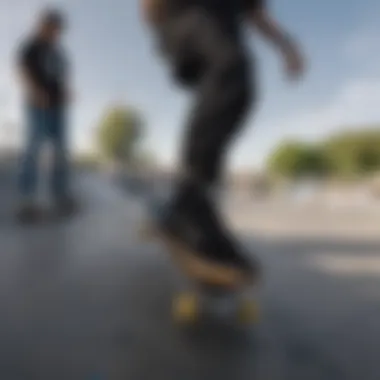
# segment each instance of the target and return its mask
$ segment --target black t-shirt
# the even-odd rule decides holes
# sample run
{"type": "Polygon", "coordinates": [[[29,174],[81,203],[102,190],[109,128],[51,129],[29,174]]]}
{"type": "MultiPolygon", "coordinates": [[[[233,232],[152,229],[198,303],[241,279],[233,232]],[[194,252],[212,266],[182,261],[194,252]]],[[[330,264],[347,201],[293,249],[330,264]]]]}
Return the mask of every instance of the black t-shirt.
{"type": "Polygon", "coordinates": [[[64,101],[64,94],[67,77],[67,61],[65,55],[60,47],[56,45],[50,44],[37,38],[32,38],[22,45],[18,57],[18,64],[24,69],[26,69],[29,75],[36,85],[44,90],[48,94],[50,104],[54,105],[58,105],[64,101]]]}
{"type": "Polygon", "coordinates": [[[261,9],[265,8],[266,6],[267,1],[265,0],[243,0],[242,3],[242,9],[245,11],[261,9]]]}
{"type": "Polygon", "coordinates": [[[227,18],[233,19],[249,11],[265,7],[266,0],[165,0],[170,12],[170,10],[183,10],[187,8],[196,7],[202,8],[207,10],[215,14],[223,16],[227,18]]]}
{"type": "Polygon", "coordinates": [[[218,22],[223,29],[234,34],[239,34],[242,18],[250,12],[261,8],[265,8],[267,0],[165,0],[167,15],[175,18],[181,15],[192,9],[200,9],[206,12],[213,20],[218,22]]]}

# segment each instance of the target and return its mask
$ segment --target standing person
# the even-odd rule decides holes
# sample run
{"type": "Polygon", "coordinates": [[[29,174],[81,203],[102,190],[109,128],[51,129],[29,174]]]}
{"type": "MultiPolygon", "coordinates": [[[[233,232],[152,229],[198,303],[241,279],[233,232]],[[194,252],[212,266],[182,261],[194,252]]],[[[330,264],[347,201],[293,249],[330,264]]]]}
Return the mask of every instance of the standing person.
{"type": "Polygon", "coordinates": [[[256,82],[250,68],[256,64],[250,58],[243,39],[242,19],[275,47],[283,59],[287,73],[295,78],[301,75],[303,70],[303,59],[294,41],[273,18],[268,10],[264,0],[142,0],[142,9],[146,20],[152,29],[165,59],[178,83],[184,85],[193,93],[194,103],[186,125],[180,176],[173,198],[155,217],[157,231],[165,238],[175,242],[181,249],[177,252],[186,252],[186,262],[203,277],[233,284],[245,283],[259,274],[259,264],[253,260],[248,259],[224,224],[218,212],[213,191],[220,181],[224,170],[224,162],[233,139],[241,130],[245,117],[257,98],[256,82]]]}
{"type": "Polygon", "coordinates": [[[69,98],[68,65],[67,59],[59,42],[60,38],[65,26],[65,20],[60,11],[51,9],[43,12],[40,18],[36,29],[28,40],[23,43],[17,58],[23,81],[23,89],[25,93],[25,110],[27,133],[25,150],[21,161],[21,171],[19,180],[21,203],[18,215],[21,219],[30,219],[38,215],[38,209],[35,198],[38,179],[38,160],[42,145],[47,141],[51,143],[53,150],[53,164],[51,176],[51,191],[58,209],[64,213],[74,211],[74,201],[71,196],[69,186],[68,159],[67,155],[66,136],[67,129],[66,122],[67,107],[69,98]]]}

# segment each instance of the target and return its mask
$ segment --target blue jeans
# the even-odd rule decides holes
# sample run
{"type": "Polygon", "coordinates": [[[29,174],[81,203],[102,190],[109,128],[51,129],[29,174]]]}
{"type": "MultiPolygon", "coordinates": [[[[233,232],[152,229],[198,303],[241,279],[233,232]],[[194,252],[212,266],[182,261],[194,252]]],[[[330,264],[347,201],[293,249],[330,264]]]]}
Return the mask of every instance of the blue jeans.
{"type": "Polygon", "coordinates": [[[53,161],[50,185],[52,193],[55,198],[60,198],[68,195],[68,165],[66,139],[66,124],[65,119],[66,113],[64,107],[46,108],[41,108],[29,106],[26,111],[27,131],[26,148],[21,160],[21,169],[19,181],[19,189],[22,197],[29,198],[34,196],[37,188],[39,171],[38,167],[41,148],[45,142],[49,142],[52,146],[53,150],[53,161]]]}

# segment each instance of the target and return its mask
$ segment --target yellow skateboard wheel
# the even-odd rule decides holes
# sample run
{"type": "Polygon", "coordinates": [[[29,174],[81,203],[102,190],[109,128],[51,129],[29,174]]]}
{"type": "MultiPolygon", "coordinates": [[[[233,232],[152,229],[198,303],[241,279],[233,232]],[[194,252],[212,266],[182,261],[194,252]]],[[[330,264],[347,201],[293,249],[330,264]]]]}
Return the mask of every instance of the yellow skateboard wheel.
{"type": "Polygon", "coordinates": [[[181,294],[174,300],[173,305],[173,315],[175,320],[180,323],[190,324],[196,322],[198,318],[200,313],[200,309],[198,299],[195,294],[181,294]]]}
{"type": "Polygon", "coordinates": [[[257,323],[259,320],[259,312],[258,307],[256,303],[252,301],[247,300],[242,302],[239,308],[238,313],[238,318],[240,323],[245,324],[250,324],[257,323]]]}

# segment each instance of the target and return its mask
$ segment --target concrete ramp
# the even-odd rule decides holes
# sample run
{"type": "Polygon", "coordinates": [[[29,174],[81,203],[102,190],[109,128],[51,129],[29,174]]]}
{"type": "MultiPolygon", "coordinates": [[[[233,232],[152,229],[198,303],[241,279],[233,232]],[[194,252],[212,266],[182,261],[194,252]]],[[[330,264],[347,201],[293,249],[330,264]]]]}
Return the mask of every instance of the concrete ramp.
{"type": "MultiPolygon", "coordinates": [[[[353,317],[348,307],[379,313],[378,305],[372,300],[366,303],[348,293],[346,283],[326,281],[326,275],[310,271],[300,264],[301,253],[310,246],[299,247],[262,243],[260,253],[267,267],[267,279],[260,296],[264,311],[262,323],[255,328],[245,330],[212,325],[185,330],[173,324],[171,316],[171,298],[185,283],[160,246],[138,241],[137,229],[143,218],[143,209],[136,198],[129,198],[99,174],[83,174],[77,183],[84,211],[68,223],[27,228],[12,224],[7,213],[3,211],[0,235],[0,379],[12,380],[247,380],[318,379],[322,380],[379,379],[377,362],[368,343],[375,349],[378,323],[355,335],[357,346],[347,344],[354,325],[360,328],[360,316],[353,317]],[[336,300],[341,301],[340,314],[332,313],[336,300]],[[356,354],[357,361],[350,360],[356,354]]],[[[8,205],[12,192],[3,184],[3,203],[8,205]]]]}

